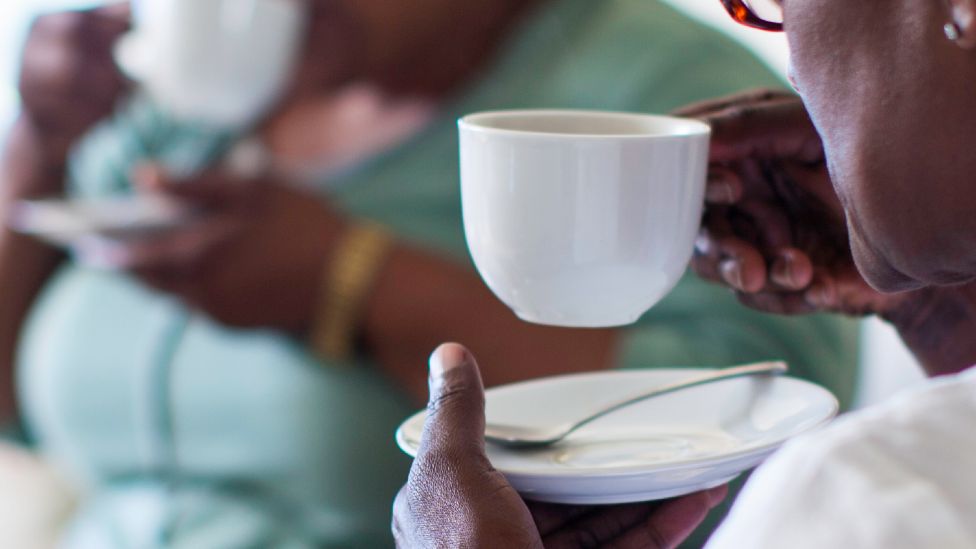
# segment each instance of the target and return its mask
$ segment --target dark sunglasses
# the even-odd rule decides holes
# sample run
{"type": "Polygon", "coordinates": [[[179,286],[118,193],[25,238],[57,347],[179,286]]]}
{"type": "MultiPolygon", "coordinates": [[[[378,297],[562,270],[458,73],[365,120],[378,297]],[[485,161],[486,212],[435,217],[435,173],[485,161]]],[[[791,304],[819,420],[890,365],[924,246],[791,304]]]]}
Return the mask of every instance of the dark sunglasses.
{"type": "Polygon", "coordinates": [[[720,0],[733,19],[739,23],[750,27],[768,31],[778,32],[783,30],[783,15],[782,0],[720,0]]]}

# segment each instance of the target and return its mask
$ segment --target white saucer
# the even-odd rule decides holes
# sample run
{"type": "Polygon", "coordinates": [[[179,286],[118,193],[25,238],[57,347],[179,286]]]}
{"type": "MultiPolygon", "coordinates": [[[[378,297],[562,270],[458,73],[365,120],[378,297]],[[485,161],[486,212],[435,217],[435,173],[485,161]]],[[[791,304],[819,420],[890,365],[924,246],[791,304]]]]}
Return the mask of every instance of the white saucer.
{"type": "MultiPolygon", "coordinates": [[[[554,446],[536,450],[514,450],[487,444],[489,460],[526,499],[571,504],[608,504],[665,499],[724,484],[758,464],[789,438],[822,426],[836,415],[839,403],[831,393],[816,384],[788,377],[731,379],[653,398],[595,421],[554,446]]],[[[530,427],[558,425],[619,398],[707,371],[703,369],[651,369],[638,371],[617,371],[560,376],[493,388],[486,393],[487,422],[530,427]]],[[[399,447],[415,457],[427,412],[420,412],[403,423],[395,436],[399,447]]]]}
{"type": "Polygon", "coordinates": [[[18,202],[11,217],[10,224],[15,231],[34,236],[57,246],[68,247],[85,239],[101,238],[123,240],[155,233],[180,226],[191,220],[195,212],[192,208],[166,196],[150,194],[134,194],[87,199],[49,199],[18,202]]]}

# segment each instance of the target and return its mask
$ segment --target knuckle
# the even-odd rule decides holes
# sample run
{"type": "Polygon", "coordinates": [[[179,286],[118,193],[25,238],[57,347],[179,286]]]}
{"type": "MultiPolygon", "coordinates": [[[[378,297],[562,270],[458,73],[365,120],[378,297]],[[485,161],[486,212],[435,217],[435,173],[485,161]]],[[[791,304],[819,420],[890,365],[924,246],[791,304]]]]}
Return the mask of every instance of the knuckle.
{"type": "Polygon", "coordinates": [[[458,403],[462,403],[469,392],[469,388],[465,382],[456,380],[445,380],[441,390],[439,394],[428,402],[427,408],[430,415],[436,415],[442,413],[444,409],[448,408],[458,403]]]}

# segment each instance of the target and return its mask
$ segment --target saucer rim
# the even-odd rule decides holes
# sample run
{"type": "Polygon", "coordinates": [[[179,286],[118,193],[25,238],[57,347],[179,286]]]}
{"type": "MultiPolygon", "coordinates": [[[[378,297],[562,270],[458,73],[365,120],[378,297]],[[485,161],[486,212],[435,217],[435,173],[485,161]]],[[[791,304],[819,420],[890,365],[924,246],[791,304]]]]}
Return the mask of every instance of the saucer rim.
{"type": "MultiPolygon", "coordinates": [[[[777,376],[773,381],[805,385],[829,400],[829,409],[817,422],[785,437],[781,436],[760,445],[740,449],[729,453],[660,464],[632,465],[616,468],[608,467],[561,469],[555,467],[543,471],[524,469],[497,468],[506,476],[556,479],[563,478],[617,478],[678,471],[697,468],[718,466],[726,462],[744,459],[756,454],[774,451],[788,441],[796,437],[818,430],[831,422],[839,413],[840,405],[836,396],[824,387],[806,380],[790,376],[777,376]]],[[[599,372],[586,372],[541,378],[497,386],[486,391],[486,398],[490,392],[523,385],[560,381],[570,378],[578,378],[616,376],[621,374],[632,375],[638,372],[685,372],[715,370],[708,368],[656,368],[645,370],[622,370],[599,372]]],[[[395,433],[396,443],[404,453],[414,458],[419,450],[419,440],[406,437],[405,428],[427,414],[426,408],[413,414],[400,424],[395,433]],[[408,444],[415,441],[416,445],[408,444]]],[[[498,451],[512,451],[495,446],[498,451]]]]}

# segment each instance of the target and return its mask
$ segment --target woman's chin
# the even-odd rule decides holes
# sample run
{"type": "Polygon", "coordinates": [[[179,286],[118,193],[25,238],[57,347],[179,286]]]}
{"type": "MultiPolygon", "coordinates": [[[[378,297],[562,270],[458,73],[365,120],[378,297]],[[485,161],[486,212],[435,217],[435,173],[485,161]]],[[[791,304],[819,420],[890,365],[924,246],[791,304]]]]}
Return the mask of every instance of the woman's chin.
{"type": "Polygon", "coordinates": [[[863,244],[860,239],[854,237],[852,232],[851,249],[855,264],[862,277],[872,288],[882,293],[897,293],[915,290],[925,287],[925,283],[908,275],[896,268],[882,256],[863,244]]]}
{"type": "Polygon", "coordinates": [[[920,289],[929,285],[929,284],[906,276],[900,272],[894,269],[881,270],[875,269],[862,269],[858,267],[866,282],[874,289],[882,293],[890,294],[906,292],[920,289]]]}
{"type": "Polygon", "coordinates": [[[876,290],[883,293],[898,293],[916,290],[927,287],[954,286],[970,283],[976,280],[976,273],[962,270],[940,270],[918,266],[914,269],[898,269],[880,258],[865,258],[855,253],[855,261],[861,274],[869,285],[876,290]]]}

